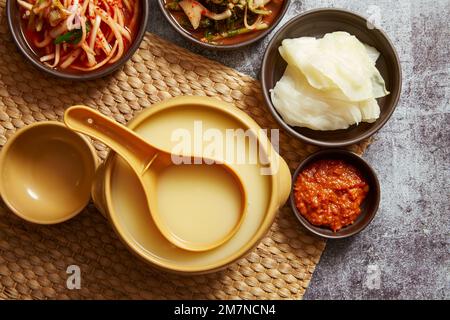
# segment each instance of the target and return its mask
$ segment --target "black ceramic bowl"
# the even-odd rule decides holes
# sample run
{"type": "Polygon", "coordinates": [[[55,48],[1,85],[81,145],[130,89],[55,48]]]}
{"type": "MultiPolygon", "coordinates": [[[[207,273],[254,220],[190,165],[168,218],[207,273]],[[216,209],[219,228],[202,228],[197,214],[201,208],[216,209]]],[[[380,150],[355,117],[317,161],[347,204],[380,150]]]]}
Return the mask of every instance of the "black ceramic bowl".
{"type": "Polygon", "coordinates": [[[368,226],[375,216],[378,210],[381,194],[380,185],[376,173],[368,163],[356,154],[346,150],[340,149],[326,149],[313,154],[304,160],[297,169],[294,174],[290,199],[290,204],[295,215],[304,227],[313,233],[319,236],[330,239],[340,239],[352,236],[362,231],[368,226]],[[335,232],[330,229],[313,225],[304,217],[300,213],[296,206],[294,192],[295,183],[300,173],[309,165],[319,160],[326,160],[330,160],[334,159],[343,160],[358,169],[369,185],[369,191],[361,207],[361,213],[354,223],[335,232]]]}
{"type": "Polygon", "coordinates": [[[384,32],[378,29],[369,29],[367,20],[363,17],[348,11],[337,9],[319,9],[302,13],[285,24],[274,36],[268,46],[263,59],[261,73],[261,80],[265,101],[270,111],[280,126],[293,136],[305,142],[323,147],[342,147],[357,143],[373,135],[384,126],[394,112],[400,97],[402,85],[402,73],[399,58],[393,45],[384,32]],[[381,110],[380,118],[374,123],[361,123],[357,126],[355,125],[346,130],[328,131],[317,131],[306,128],[292,127],[285,123],[272,104],[270,92],[283,75],[287,65],[279,53],[279,48],[284,39],[310,36],[320,38],[326,34],[336,31],[345,31],[355,36],[361,41],[376,48],[382,54],[377,62],[377,67],[386,82],[386,87],[391,94],[378,100],[381,110]]]}
{"type": "Polygon", "coordinates": [[[129,60],[139,47],[145,34],[149,15],[149,7],[146,0],[141,0],[141,13],[139,25],[137,33],[132,44],[121,58],[113,64],[105,66],[95,71],[85,73],[81,72],[73,72],[55,69],[48,67],[41,62],[37,54],[28,43],[27,39],[25,38],[22,26],[23,24],[20,17],[18,4],[17,4],[16,0],[7,0],[6,6],[8,26],[16,44],[21,53],[38,69],[59,78],[71,80],[88,80],[100,78],[112,73],[122,66],[129,60]]]}
{"type": "Polygon", "coordinates": [[[177,21],[165,7],[166,0],[158,0],[159,6],[164,16],[174,29],[186,39],[203,47],[208,49],[219,50],[230,50],[239,48],[247,46],[260,40],[267,36],[275,27],[279,24],[286,13],[289,6],[291,0],[284,0],[283,5],[280,12],[278,16],[270,26],[268,29],[261,31],[255,36],[247,40],[234,44],[226,45],[214,44],[206,43],[201,41],[195,37],[188,31],[180,25],[177,21]]]}

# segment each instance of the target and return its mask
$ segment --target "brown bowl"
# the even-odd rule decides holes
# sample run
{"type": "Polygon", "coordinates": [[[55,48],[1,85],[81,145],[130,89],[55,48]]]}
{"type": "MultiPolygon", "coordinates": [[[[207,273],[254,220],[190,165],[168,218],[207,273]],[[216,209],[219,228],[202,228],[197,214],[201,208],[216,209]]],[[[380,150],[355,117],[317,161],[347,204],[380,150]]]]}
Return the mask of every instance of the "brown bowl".
{"type": "Polygon", "coordinates": [[[33,65],[38,69],[59,78],[70,80],[90,80],[100,78],[110,74],[115,71],[123,65],[129,60],[139,47],[145,34],[149,15],[149,8],[148,3],[144,0],[141,1],[141,13],[138,31],[134,39],[133,44],[129,47],[127,51],[119,60],[112,64],[91,72],[85,73],[79,72],[81,73],[60,70],[48,67],[41,62],[38,55],[28,43],[22,28],[23,24],[20,17],[19,8],[15,0],[8,0],[6,4],[6,8],[8,25],[14,41],[20,51],[26,58],[33,65]]]}
{"type": "Polygon", "coordinates": [[[284,0],[280,13],[269,28],[258,33],[258,35],[247,40],[234,44],[226,45],[212,44],[203,42],[196,38],[187,30],[181,26],[165,7],[166,0],[158,0],[159,6],[164,16],[174,29],[186,39],[203,47],[208,49],[219,50],[230,50],[239,48],[247,46],[260,40],[267,36],[275,27],[279,24],[286,13],[289,6],[291,0],[284,0]]]}
{"type": "Polygon", "coordinates": [[[365,18],[349,11],[337,9],[319,9],[306,12],[292,19],[277,32],[269,44],[263,59],[261,73],[262,86],[265,100],[268,107],[275,119],[288,133],[304,142],[324,147],[341,147],[354,144],[373,135],[384,126],[394,112],[400,97],[402,85],[402,73],[399,59],[396,51],[392,43],[384,32],[378,29],[369,29],[365,18]],[[392,94],[378,100],[381,111],[380,118],[374,123],[361,123],[345,130],[327,131],[317,131],[306,128],[293,127],[286,124],[273,105],[270,96],[270,91],[282,77],[287,65],[281,56],[278,50],[283,40],[289,38],[295,38],[307,36],[322,37],[328,32],[345,31],[355,36],[361,41],[376,48],[382,53],[377,63],[378,69],[385,80],[387,89],[392,94]]]}
{"type": "Polygon", "coordinates": [[[304,227],[313,233],[319,236],[330,239],[341,239],[350,237],[362,231],[368,226],[375,216],[378,210],[381,194],[380,184],[375,171],[368,163],[356,154],[346,150],[340,149],[327,149],[315,153],[311,155],[302,162],[294,173],[290,199],[290,204],[295,215],[304,227]],[[333,159],[343,160],[357,168],[363,176],[369,185],[369,192],[362,204],[361,209],[361,213],[354,223],[336,232],[324,227],[319,227],[312,224],[304,217],[300,213],[296,206],[294,194],[295,183],[300,173],[309,165],[319,160],[324,160],[326,159],[335,160],[333,159]]]}

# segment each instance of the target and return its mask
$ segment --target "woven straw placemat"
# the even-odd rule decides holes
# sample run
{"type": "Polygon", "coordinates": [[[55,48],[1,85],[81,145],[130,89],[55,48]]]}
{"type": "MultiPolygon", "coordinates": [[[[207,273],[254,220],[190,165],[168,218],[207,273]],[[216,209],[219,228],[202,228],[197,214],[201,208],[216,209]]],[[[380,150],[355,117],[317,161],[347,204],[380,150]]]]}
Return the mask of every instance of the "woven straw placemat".
{"type": "MultiPolygon", "coordinates": [[[[256,249],[223,271],[201,276],[179,276],[156,270],[133,256],[119,240],[108,223],[92,205],[71,221],[55,226],[40,226],[21,221],[0,202],[0,299],[240,299],[298,299],[302,297],[325,245],[324,241],[309,234],[302,229],[288,207],[281,210],[272,228],[256,249]],[[68,275],[65,271],[69,265],[78,265],[81,269],[81,290],[68,290],[66,284],[68,275]]],[[[276,124],[264,107],[259,82],[234,70],[178,47],[151,34],[147,34],[139,50],[122,70],[104,79],[80,83],[58,80],[38,72],[17,51],[8,30],[5,16],[5,0],[0,1],[0,145],[4,145],[7,140],[17,129],[37,121],[61,120],[66,107],[76,104],[84,104],[98,109],[105,114],[124,124],[142,109],[151,107],[153,103],[179,95],[204,95],[218,98],[234,104],[249,114],[264,128],[277,128],[276,124]]],[[[316,149],[281,133],[280,150],[292,170],[301,160],[316,149]]],[[[100,144],[95,144],[99,154],[104,160],[108,150],[100,144]]],[[[368,142],[353,147],[355,152],[362,153],[368,142]]]]}

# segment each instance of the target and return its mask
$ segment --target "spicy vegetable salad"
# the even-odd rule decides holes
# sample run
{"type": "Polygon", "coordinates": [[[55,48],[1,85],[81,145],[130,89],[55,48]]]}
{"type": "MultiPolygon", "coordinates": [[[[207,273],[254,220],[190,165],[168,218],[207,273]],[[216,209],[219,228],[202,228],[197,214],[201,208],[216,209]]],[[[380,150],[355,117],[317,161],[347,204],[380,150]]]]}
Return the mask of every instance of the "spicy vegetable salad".
{"type": "Polygon", "coordinates": [[[279,13],[284,0],[178,0],[166,0],[166,7],[171,13],[180,25],[201,41],[210,43],[229,44],[236,43],[251,37],[260,31],[269,28],[279,13]]]}
{"type": "Polygon", "coordinates": [[[139,17],[139,0],[17,0],[24,23],[24,32],[29,43],[39,55],[41,62],[52,68],[71,69],[76,71],[87,72],[95,70],[107,64],[112,64],[122,57],[132,42],[139,17]]]}

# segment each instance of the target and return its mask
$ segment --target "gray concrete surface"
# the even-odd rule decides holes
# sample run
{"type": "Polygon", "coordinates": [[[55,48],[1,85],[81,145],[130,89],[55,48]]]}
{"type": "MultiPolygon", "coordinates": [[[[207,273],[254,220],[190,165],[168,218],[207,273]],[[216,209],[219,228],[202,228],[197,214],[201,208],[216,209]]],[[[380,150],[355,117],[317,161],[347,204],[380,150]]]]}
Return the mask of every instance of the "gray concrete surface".
{"type": "MultiPolygon", "coordinates": [[[[401,58],[404,75],[404,85],[402,99],[392,119],[377,136],[365,156],[378,172],[382,187],[382,203],[378,214],[374,221],[363,233],[350,239],[339,241],[329,241],[306,294],[305,299],[450,299],[450,128],[450,0],[381,0],[294,0],[284,21],[305,10],[322,7],[334,7],[345,8],[379,19],[381,26],[393,40],[401,58]]],[[[257,75],[264,49],[270,37],[255,45],[232,53],[213,52],[196,47],[181,38],[163,18],[155,0],[150,0],[153,16],[150,23],[149,30],[175,43],[253,76],[257,75]]]]}

